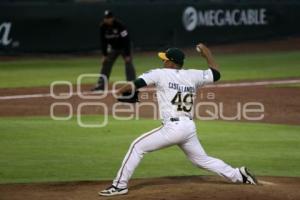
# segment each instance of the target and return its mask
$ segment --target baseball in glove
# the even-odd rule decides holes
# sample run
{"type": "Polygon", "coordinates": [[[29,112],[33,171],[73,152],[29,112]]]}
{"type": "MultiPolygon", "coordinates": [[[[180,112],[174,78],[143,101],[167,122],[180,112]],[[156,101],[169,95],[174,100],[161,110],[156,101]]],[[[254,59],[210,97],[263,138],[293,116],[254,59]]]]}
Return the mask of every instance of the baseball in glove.
{"type": "Polygon", "coordinates": [[[134,93],[133,95],[131,92],[127,92],[123,93],[119,98],[116,99],[120,102],[131,103],[135,103],[139,102],[138,94],[139,92],[137,89],[134,93]]]}

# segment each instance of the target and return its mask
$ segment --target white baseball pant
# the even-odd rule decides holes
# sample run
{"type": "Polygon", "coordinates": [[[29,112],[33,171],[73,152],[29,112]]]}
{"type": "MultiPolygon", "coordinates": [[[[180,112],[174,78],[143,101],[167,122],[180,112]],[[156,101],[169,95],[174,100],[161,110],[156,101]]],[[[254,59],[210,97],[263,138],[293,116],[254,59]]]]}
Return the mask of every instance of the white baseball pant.
{"type": "Polygon", "coordinates": [[[207,155],[199,141],[196,133],[196,129],[195,125],[193,121],[186,117],[182,117],[179,121],[173,122],[169,121],[165,122],[163,126],[146,133],[136,139],[131,145],[124,159],[116,177],[113,182],[113,185],[119,188],[127,188],[128,182],[142,158],[144,154],[174,145],[178,145],[184,152],[188,158],[195,166],[200,167],[224,177],[229,180],[233,182],[242,182],[242,177],[240,173],[238,168],[233,168],[219,159],[211,157],[207,155]]]}

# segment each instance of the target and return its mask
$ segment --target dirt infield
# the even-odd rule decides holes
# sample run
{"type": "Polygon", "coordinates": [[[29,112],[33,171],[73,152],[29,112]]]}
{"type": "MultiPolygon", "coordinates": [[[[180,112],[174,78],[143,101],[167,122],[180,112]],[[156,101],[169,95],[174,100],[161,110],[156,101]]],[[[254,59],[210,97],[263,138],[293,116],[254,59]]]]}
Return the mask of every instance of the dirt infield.
{"type": "MultiPolygon", "coordinates": [[[[229,87],[219,87],[203,88],[198,92],[197,101],[203,104],[196,109],[200,117],[210,117],[209,112],[218,113],[219,119],[224,119],[221,115],[228,118],[236,116],[242,112],[238,109],[242,110],[246,103],[253,102],[261,103],[264,108],[263,112],[264,116],[261,120],[249,121],[254,122],[262,122],[300,125],[300,92],[299,87],[291,87],[263,85],[251,85],[244,87],[235,86],[229,87]],[[218,107],[217,111],[211,104],[214,103],[218,107]]],[[[74,114],[77,114],[77,109],[79,104],[85,102],[100,102],[106,104],[108,109],[108,114],[112,114],[112,107],[117,102],[113,97],[111,93],[105,98],[100,100],[84,99],[79,98],[75,93],[70,99],[64,100],[57,100],[52,98],[49,93],[50,89],[46,87],[44,88],[27,88],[5,89],[0,89],[0,116],[50,116],[50,106],[55,102],[59,102],[70,103],[74,109],[74,114]],[[12,99],[1,99],[1,97],[12,97],[12,99]],[[37,94],[42,94],[45,96],[34,96],[37,94]]],[[[153,108],[149,106],[136,106],[134,112],[138,112],[141,117],[153,118],[154,114],[153,108]]],[[[82,110],[82,114],[103,114],[104,110],[96,106],[88,106],[82,110]]],[[[141,102],[155,102],[155,96],[153,91],[143,92],[140,94],[141,102]]],[[[55,115],[66,115],[69,110],[65,107],[57,107],[54,111],[55,115]]],[[[65,88],[57,88],[56,93],[66,92],[65,88]]],[[[85,86],[82,91],[88,91],[92,86],[85,86]]],[[[247,121],[242,114],[240,119],[233,119],[236,120],[247,121]]],[[[261,114],[252,114],[252,117],[256,117],[261,114]]],[[[123,113],[121,115],[127,115],[123,113]]],[[[133,113],[128,113],[128,115],[133,113]]]]}
{"type": "Polygon", "coordinates": [[[0,185],[0,200],[22,200],[26,199],[35,200],[83,200],[104,199],[141,200],[191,200],[195,199],[208,200],[264,200],[296,200],[300,199],[300,178],[263,177],[259,177],[260,184],[259,186],[235,184],[229,183],[219,177],[213,176],[193,176],[189,177],[172,177],[148,179],[137,179],[131,181],[128,194],[116,197],[101,197],[97,195],[98,191],[110,185],[109,181],[94,182],[79,182],[57,183],[33,184],[12,184],[0,185]]]}

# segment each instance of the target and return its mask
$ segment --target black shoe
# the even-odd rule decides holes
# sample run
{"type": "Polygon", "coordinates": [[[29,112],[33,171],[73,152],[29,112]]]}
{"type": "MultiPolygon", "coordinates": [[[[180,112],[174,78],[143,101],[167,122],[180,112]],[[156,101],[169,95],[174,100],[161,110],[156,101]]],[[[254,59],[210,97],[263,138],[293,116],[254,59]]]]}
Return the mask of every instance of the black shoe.
{"type": "Polygon", "coordinates": [[[245,184],[250,184],[257,185],[258,182],[257,181],[254,175],[250,173],[248,169],[245,167],[241,167],[239,170],[241,175],[242,175],[244,185],[245,184]]]}
{"type": "Polygon", "coordinates": [[[91,89],[91,91],[103,91],[104,89],[104,85],[97,85],[97,86],[91,89]]]}
{"type": "Polygon", "coordinates": [[[127,188],[123,188],[123,189],[115,187],[115,186],[112,185],[106,189],[99,192],[98,194],[102,196],[110,196],[123,195],[128,193],[128,189],[127,188]]]}

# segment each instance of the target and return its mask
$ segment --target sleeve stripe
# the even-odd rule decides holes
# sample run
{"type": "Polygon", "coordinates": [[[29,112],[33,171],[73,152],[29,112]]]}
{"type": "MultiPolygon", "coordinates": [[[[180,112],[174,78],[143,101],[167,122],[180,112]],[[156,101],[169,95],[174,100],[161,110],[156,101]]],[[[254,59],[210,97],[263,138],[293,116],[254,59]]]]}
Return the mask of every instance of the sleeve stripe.
{"type": "Polygon", "coordinates": [[[209,69],[212,71],[214,82],[219,80],[221,77],[221,75],[219,71],[212,68],[209,69]]]}

